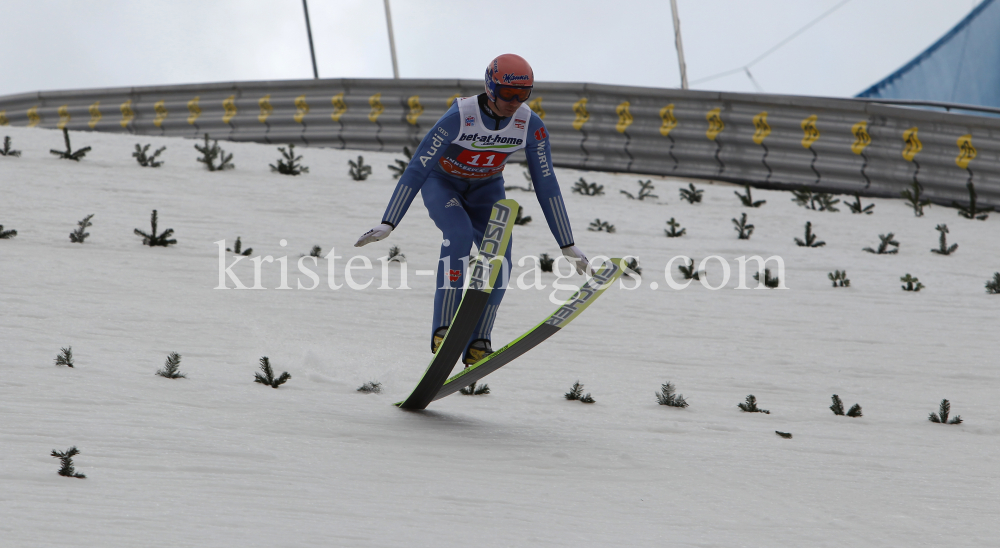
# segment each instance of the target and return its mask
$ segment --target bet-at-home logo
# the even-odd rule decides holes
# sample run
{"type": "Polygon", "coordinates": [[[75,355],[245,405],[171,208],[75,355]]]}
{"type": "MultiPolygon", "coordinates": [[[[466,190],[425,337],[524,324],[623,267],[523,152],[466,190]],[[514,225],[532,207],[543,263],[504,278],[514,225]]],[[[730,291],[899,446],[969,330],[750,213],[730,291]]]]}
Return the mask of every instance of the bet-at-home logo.
{"type": "Polygon", "coordinates": [[[494,149],[512,148],[521,145],[524,139],[509,137],[505,137],[493,135],[480,135],[476,133],[471,135],[467,134],[461,136],[458,141],[473,141],[470,146],[475,149],[483,149],[487,148],[494,149]]]}

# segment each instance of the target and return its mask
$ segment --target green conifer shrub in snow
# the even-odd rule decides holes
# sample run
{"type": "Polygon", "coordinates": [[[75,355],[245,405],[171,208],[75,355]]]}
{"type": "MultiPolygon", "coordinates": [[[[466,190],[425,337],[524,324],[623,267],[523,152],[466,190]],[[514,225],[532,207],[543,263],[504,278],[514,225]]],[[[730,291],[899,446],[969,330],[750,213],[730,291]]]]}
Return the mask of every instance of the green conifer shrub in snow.
{"type": "Polygon", "coordinates": [[[152,144],[147,144],[143,146],[136,142],[135,151],[132,155],[140,166],[145,167],[158,167],[164,163],[161,161],[157,161],[157,157],[168,147],[163,146],[156,150],[151,156],[146,154],[152,144]]]}
{"type": "Polygon", "coordinates": [[[807,222],[805,226],[805,235],[804,233],[805,240],[794,238],[797,245],[801,247],[820,247],[825,246],[825,241],[817,241],[817,236],[811,232],[811,222],[807,222]]]}
{"type": "Polygon", "coordinates": [[[91,220],[94,214],[90,214],[78,222],[78,228],[69,234],[71,243],[84,243],[85,239],[91,234],[85,232],[86,228],[92,226],[91,220]]]}
{"type": "Polygon", "coordinates": [[[382,383],[375,381],[370,381],[365,383],[357,389],[358,392],[380,394],[382,391],[382,383]]]}
{"type": "Polygon", "coordinates": [[[364,163],[363,156],[359,155],[357,161],[349,160],[349,173],[353,180],[358,181],[366,180],[372,172],[372,167],[364,163]]]}
{"type": "Polygon", "coordinates": [[[894,239],[894,233],[889,233],[885,235],[880,234],[879,237],[881,241],[877,250],[870,247],[863,248],[864,251],[875,254],[897,254],[900,243],[894,239]],[[890,245],[895,247],[893,249],[889,249],[890,245]]]}
{"type": "Polygon", "coordinates": [[[5,230],[2,224],[0,224],[0,239],[11,239],[17,235],[17,231],[13,229],[5,230]]]}
{"type": "Polygon", "coordinates": [[[72,347],[62,347],[60,352],[55,359],[55,365],[60,366],[66,366],[72,368],[74,367],[74,364],[72,351],[72,347]]]}
{"type": "Polygon", "coordinates": [[[625,195],[630,199],[637,199],[641,201],[647,198],[657,198],[657,195],[652,194],[652,190],[655,189],[650,180],[645,181],[639,180],[640,188],[637,195],[634,195],[627,191],[621,189],[620,193],[625,195]]]}
{"type": "Polygon", "coordinates": [[[680,198],[687,201],[691,204],[700,203],[702,200],[703,191],[696,188],[693,183],[689,183],[689,187],[686,189],[683,188],[679,189],[680,198]]]}
{"type": "Polygon", "coordinates": [[[148,234],[138,229],[134,229],[135,234],[143,238],[143,244],[151,247],[158,246],[166,247],[177,243],[176,239],[170,239],[174,230],[170,228],[159,234],[157,234],[158,215],[157,210],[152,210],[151,217],[151,230],[148,234]]]}
{"type": "Polygon", "coordinates": [[[408,147],[404,145],[403,152],[406,157],[406,161],[398,159],[394,160],[395,163],[387,166],[393,174],[393,179],[397,179],[402,176],[409,162],[412,158],[412,153],[408,147]]]}
{"type": "Polygon", "coordinates": [[[278,151],[282,154],[283,158],[278,158],[277,165],[269,164],[272,172],[277,172],[281,174],[296,176],[302,173],[309,173],[309,168],[297,163],[302,159],[301,155],[295,156],[294,144],[289,144],[287,149],[279,146],[278,151]]]}
{"type": "Polygon", "coordinates": [[[177,352],[173,352],[168,355],[163,369],[156,371],[156,375],[171,379],[186,378],[186,375],[179,372],[179,365],[181,360],[181,356],[177,352]]]}
{"type": "Polygon", "coordinates": [[[939,412],[936,414],[932,412],[927,419],[931,422],[945,424],[961,424],[963,421],[960,415],[957,415],[949,420],[950,408],[950,402],[946,399],[942,399],[939,405],[939,412]]]}
{"type": "Polygon", "coordinates": [[[901,286],[904,291],[912,291],[917,292],[926,286],[919,282],[918,278],[913,277],[908,272],[905,276],[899,279],[906,284],[901,286]]]}
{"type": "Polygon", "coordinates": [[[572,192],[588,196],[599,196],[604,194],[604,186],[596,183],[588,183],[582,176],[574,185],[572,188],[572,192]]]}
{"type": "Polygon", "coordinates": [[[50,150],[51,153],[57,156],[61,159],[66,159],[79,162],[85,155],[85,154],[91,150],[91,147],[85,147],[74,152],[72,149],[70,142],[70,138],[68,134],[68,130],[64,128],[63,130],[63,134],[66,146],[66,151],[50,150]]]}
{"type": "Polygon", "coordinates": [[[686,233],[686,228],[681,228],[678,232],[677,228],[681,225],[672,217],[666,224],[670,226],[670,230],[664,229],[665,235],[670,238],[681,237],[686,233]]]}
{"type": "Polygon", "coordinates": [[[995,272],[992,280],[986,282],[985,286],[988,294],[1000,294],[1000,272],[995,272]]]}
{"type": "Polygon", "coordinates": [[[488,385],[484,383],[477,386],[475,383],[473,383],[466,387],[460,389],[460,393],[464,395],[486,395],[490,394],[490,389],[488,385]]]}
{"type": "Polygon", "coordinates": [[[734,230],[738,231],[738,239],[745,240],[749,240],[754,230],[754,225],[747,223],[747,215],[744,211],[740,220],[733,218],[732,222],[735,226],[734,230]]]}
{"type": "Polygon", "coordinates": [[[5,136],[4,139],[2,148],[0,148],[0,155],[5,156],[14,157],[18,157],[21,155],[21,151],[12,149],[12,142],[10,136],[5,136]]]}
{"type": "Polygon", "coordinates": [[[959,215],[968,219],[972,219],[984,221],[988,218],[989,212],[994,212],[994,207],[981,208],[977,206],[977,196],[971,179],[966,186],[970,196],[969,198],[970,202],[968,207],[962,205],[955,201],[951,202],[959,211],[959,215]]]}
{"type": "Polygon", "coordinates": [[[753,201],[751,193],[751,188],[748,183],[745,187],[746,195],[741,195],[738,191],[734,191],[734,194],[738,196],[743,206],[748,207],[758,208],[762,205],[766,203],[767,200],[753,201]]]}
{"type": "Polygon", "coordinates": [[[930,199],[924,199],[922,195],[923,187],[915,180],[910,184],[911,188],[901,192],[902,197],[905,198],[913,209],[915,217],[920,217],[924,215],[923,208],[931,205],[930,199]]]}
{"type": "MultiPolygon", "coordinates": [[[[780,285],[780,279],[777,277],[772,277],[769,269],[765,268],[765,275],[764,284],[766,288],[778,288],[780,285]]],[[[753,275],[754,279],[759,282],[760,280],[760,276],[759,271],[753,275]]]]}
{"type": "Polygon", "coordinates": [[[269,362],[269,358],[265,356],[260,359],[260,366],[261,372],[256,372],[254,381],[261,384],[264,384],[276,389],[281,385],[291,379],[291,375],[287,372],[283,372],[278,378],[274,378],[273,370],[269,362]]]}
{"type": "Polygon", "coordinates": [[[252,248],[242,249],[242,244],[240,235],[238,236],[234,244],[233,248],[226,248],[226,252],[231,252],[237,255],[248,256],[252,255],[252,248]]]}
{"type": "Polygon", "coordinates": [[[850,280],[846,276],[846,271],[835,270],[833,273],[828,273],[828,277],[832,282],[833,287],[850,287],[850,280]]]}
{"type": "Polygon", "coordinates": [[[958,244],[953,244],[949,247],[946,240],[946,234],[949,232],[946,224],[939,224],[934,228],[940,232],[939,239],[939,249],[931,249],[931,252],[947,256],[954,252],[958,248],[958,244]]]}
{"type": "Polygon", "coordinates": [[[608,233],[614,233],[616,230],[615,226],[611,224],[606,221],[602,221],[598,218],[591,222],[588,228],[589,231],[604,231],[608,233]]]}
{"type": "Polygon", "coordinates": [[[876,204],[870,204],[866,206],[863,206],[860,200],[859,193],[855,193],[855,202],[845,202],[848,206],[853,214],[865,214],[869,215],[873,214],[873,210],[876,204]]]}
{"type": "Polygon", "coordinates": [[[218,144],[216,139],[210,144],[210,138],[207,132],[204,136],[204,145],[195,144],[194,146],[198,151],[202,153],[202,157],[197,159],[197,161],[203,163],[210,172],[232,169],[235,167],[231,162],[233,157],[232,153],[227,154],[218,144]],[[215,164],[218,159],[218,165],[215,164]]]}
{"type": "Polygon", "coordinates": [[[542,272],[553,272],[554,258],[550,257],[547,253],[542,253],[539,258],[539,265],[542,272]]]}
{"type": "Polygon", "coordinates": [[[767,414],[771,413],[769,410],[758,408],[755,396],[751,394],[746,397],[746,401],[737,405],[742,411],[747,412],[757,412],[767,414]]]}
{"type": "Polygon", "coordinates": [[[659,405],[671,406],[674,407],[685,408],[689,406],[682,394],[677,394],[674,385],[669,381],[661,386],[660,392],[656,393],[657,400],[659,405]]]}
{"type": "Polygon", "coordinates": [[[72,458],[81,452],[74,446],[65,451],[52,450],[51,456],[60,459],[61,467],[57,474],[62,476],[83,479],[87,477],[84,474],[76,472],[72,458]]]}

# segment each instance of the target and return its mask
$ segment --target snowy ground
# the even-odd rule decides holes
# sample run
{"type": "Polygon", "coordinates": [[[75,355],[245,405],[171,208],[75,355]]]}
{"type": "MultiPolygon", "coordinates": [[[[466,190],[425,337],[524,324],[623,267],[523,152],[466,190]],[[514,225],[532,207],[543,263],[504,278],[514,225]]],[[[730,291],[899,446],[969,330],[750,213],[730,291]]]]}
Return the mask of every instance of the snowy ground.
{"type": "MultiPolygon", "coordinates": [[[[378,222],[395,182],[386,166],[398,155],[365,153],[375,175],[361,183],[347,177],[347,162],[357,152],[301,149],[311,173],[295,178],[269,172],[279,156],[275,146],[221,143],[235,155],[236,170],[209,174],[195,159],[194,141],[72,132],[74,147],[94,147],[80,163],[56,159],[47,150],[64,148],[57,131],[4,127],[22,158],[0,157],[0,224],[19,233],[0,246],[0,546],[654,546],[998,546],[1000,406],[996,406],[998,296],[985,293],[984,284],[1000,267],[1000,214],[980,223],[935,205],[920,219],[901,201],[877,200],[874,216],[810,211],[794,205],[790,193],[755,191],[761,209],[742,208],[730,185],[701,183],[705,202],[693,206],[677,198],[683,181],[652,177],[659,200],[629,201],[619,190],[636,192],[638,176],[558,171],[579,246],[592,255],[637,255],[644,274],[639,290],[612,288],[567,330],[489,378],[490,396],[451,396],[418,413],[392,407],[410,391],[427,364],[433,278],[413,273],[435,267],[438,236],[419,199],[391,238],[360,250],[374,261],[395,244],[407,255],[410,290],[379,289],[381,273],[367,290],[329,289],[325,263],[316,290],[295,265],[315,245],[336,250],[335,283],[340,284],[357,235],[378,222]],[[219,239],[231,246],[237,235],[257,256],[288,257],[289,290],[280,290],[280,264],[263,263],[262,290],[219,290],[219,239]],[[671,256],[723,256],[733,271],[727,287],[714,292],[696,283],[681,292],[667,288],[663,269],[671,256]],[[782,256],[788,290],[736,290],[737,256],[782,256]],[[148,230],[153,208],[180,243],[168,248],[145,248],[132,229],[148,230]],[[261,355],[293,379],[277,391],[252,382],[261,355]],[[140,168],[130,156],[135,142],[169,146],[159,169],[140,168]],[[50,451],[76,445],[82,480],[60,477],[50,451]],[[687,410],[658,406],[653,394],[668,380],[692,403],[687,410]],[[943,397],[966,422],[945,427],[926,420],[943,397]],[[889,231],[902,243],[899,255],[872,255],[861,251],[889,231]],[[833,393],[863,407],[864,418],[837,417],[828,408],[833,393]],[[187,379],[169,380],[153,374],[175,350],[187,379]],[[579,176],[606,185],[604,197],[569,193],[579,176]],[[745,211],[756,228],[750,240],[738,240],[730,220],[745,211]],[[814,249],[795,246],[807,220],[827,246],[814,249]],[[588,406],[562,397],[578,379],[598,402],[588,406]],[[95,213],[85,245],[69,243],[76,221],[95,213]],[[939,223],[948,223],[954,256],[936,256],[939,223]],[[750,393],[771,415],[742,413],[736,406],[750,393]],[[918,293],[901,291],[899,278],[909,272],[927,286],[918,293]],[[76,368],[56,367],[53,359],[66,345],[73,348],[76,368]],[[688,230],[684,238],[667,239],[662,232],[671,216],[688,230]],[[846,269],[852,287],[832,289],[826,273],[846,269]],[[586,231],[595,216],[618,227],[613,235],[586,231]],[[382,395],[361,395],[355,388],[372,379],[386,387],[382,395]]],[[[550,313],[551,274],[542,276],[548,290],[510,289],[493,333],[497,347],[550,313]]],[[[515,256],[558,253],[533,194],[511,191],[534,221],[515,230],[515,256]]],[[[232,271],[252,286],[253,265],[244,259],[232,271]]],[[[722,267],[713,259],[707,279],[722,282],[722,267]]],[[[525,184],[517,165],[508,168],[509,184],[525,184]]],[[[399,268],[392,265],[389,284],[399,286],[399,268]]],[[[362,284],[373,274],[355,271],[362,284]]]]}

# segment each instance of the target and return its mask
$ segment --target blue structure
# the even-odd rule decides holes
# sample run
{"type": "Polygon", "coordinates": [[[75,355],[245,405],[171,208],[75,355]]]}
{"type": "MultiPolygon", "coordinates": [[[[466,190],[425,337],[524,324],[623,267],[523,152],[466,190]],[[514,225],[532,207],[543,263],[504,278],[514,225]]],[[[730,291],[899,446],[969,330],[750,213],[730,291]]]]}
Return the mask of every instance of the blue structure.
{"type": "Polygon", "coordinates": [[[997,44],[997,36],[1000,31],[1000,3],[993,0],[984,0],[969,15],[934,44],[900,69],[856,96],[860,98],[914,100],[953,103],[1000,108],[1000,48],[997,44]]]}

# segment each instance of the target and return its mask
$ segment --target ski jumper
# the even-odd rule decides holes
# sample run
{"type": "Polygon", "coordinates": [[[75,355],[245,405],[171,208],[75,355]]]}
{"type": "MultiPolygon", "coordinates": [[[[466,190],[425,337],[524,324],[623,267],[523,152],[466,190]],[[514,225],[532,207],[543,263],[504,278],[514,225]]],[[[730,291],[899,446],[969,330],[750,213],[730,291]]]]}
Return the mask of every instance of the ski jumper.
{"type": "MultiPolygon", "coordinates": [[[[424,137],[396,186],[381,222],[397,227],[419,190],[431,218],[442,233],[441,257],[438,263],[432,327],[431,332],[450,324],[461,298],[472,246],[481,240],[494,203],[505,198],[503,170],[512,153],[523,149],[537,198],[549,227],[560,248],[575,244],[562,196],[553,169],[548,135],[541,119],[523,103],[511,117],[500,117],[489,110],[485,92],[476,97],[459,98],[424,137]]],[[[491,340],[491,332],[510,274],[509,270],[502,273],[470,340],[482,339],[491,340]]],[[[509,269],[513,239],[506,253],[506,263],[509,269]]]]}

